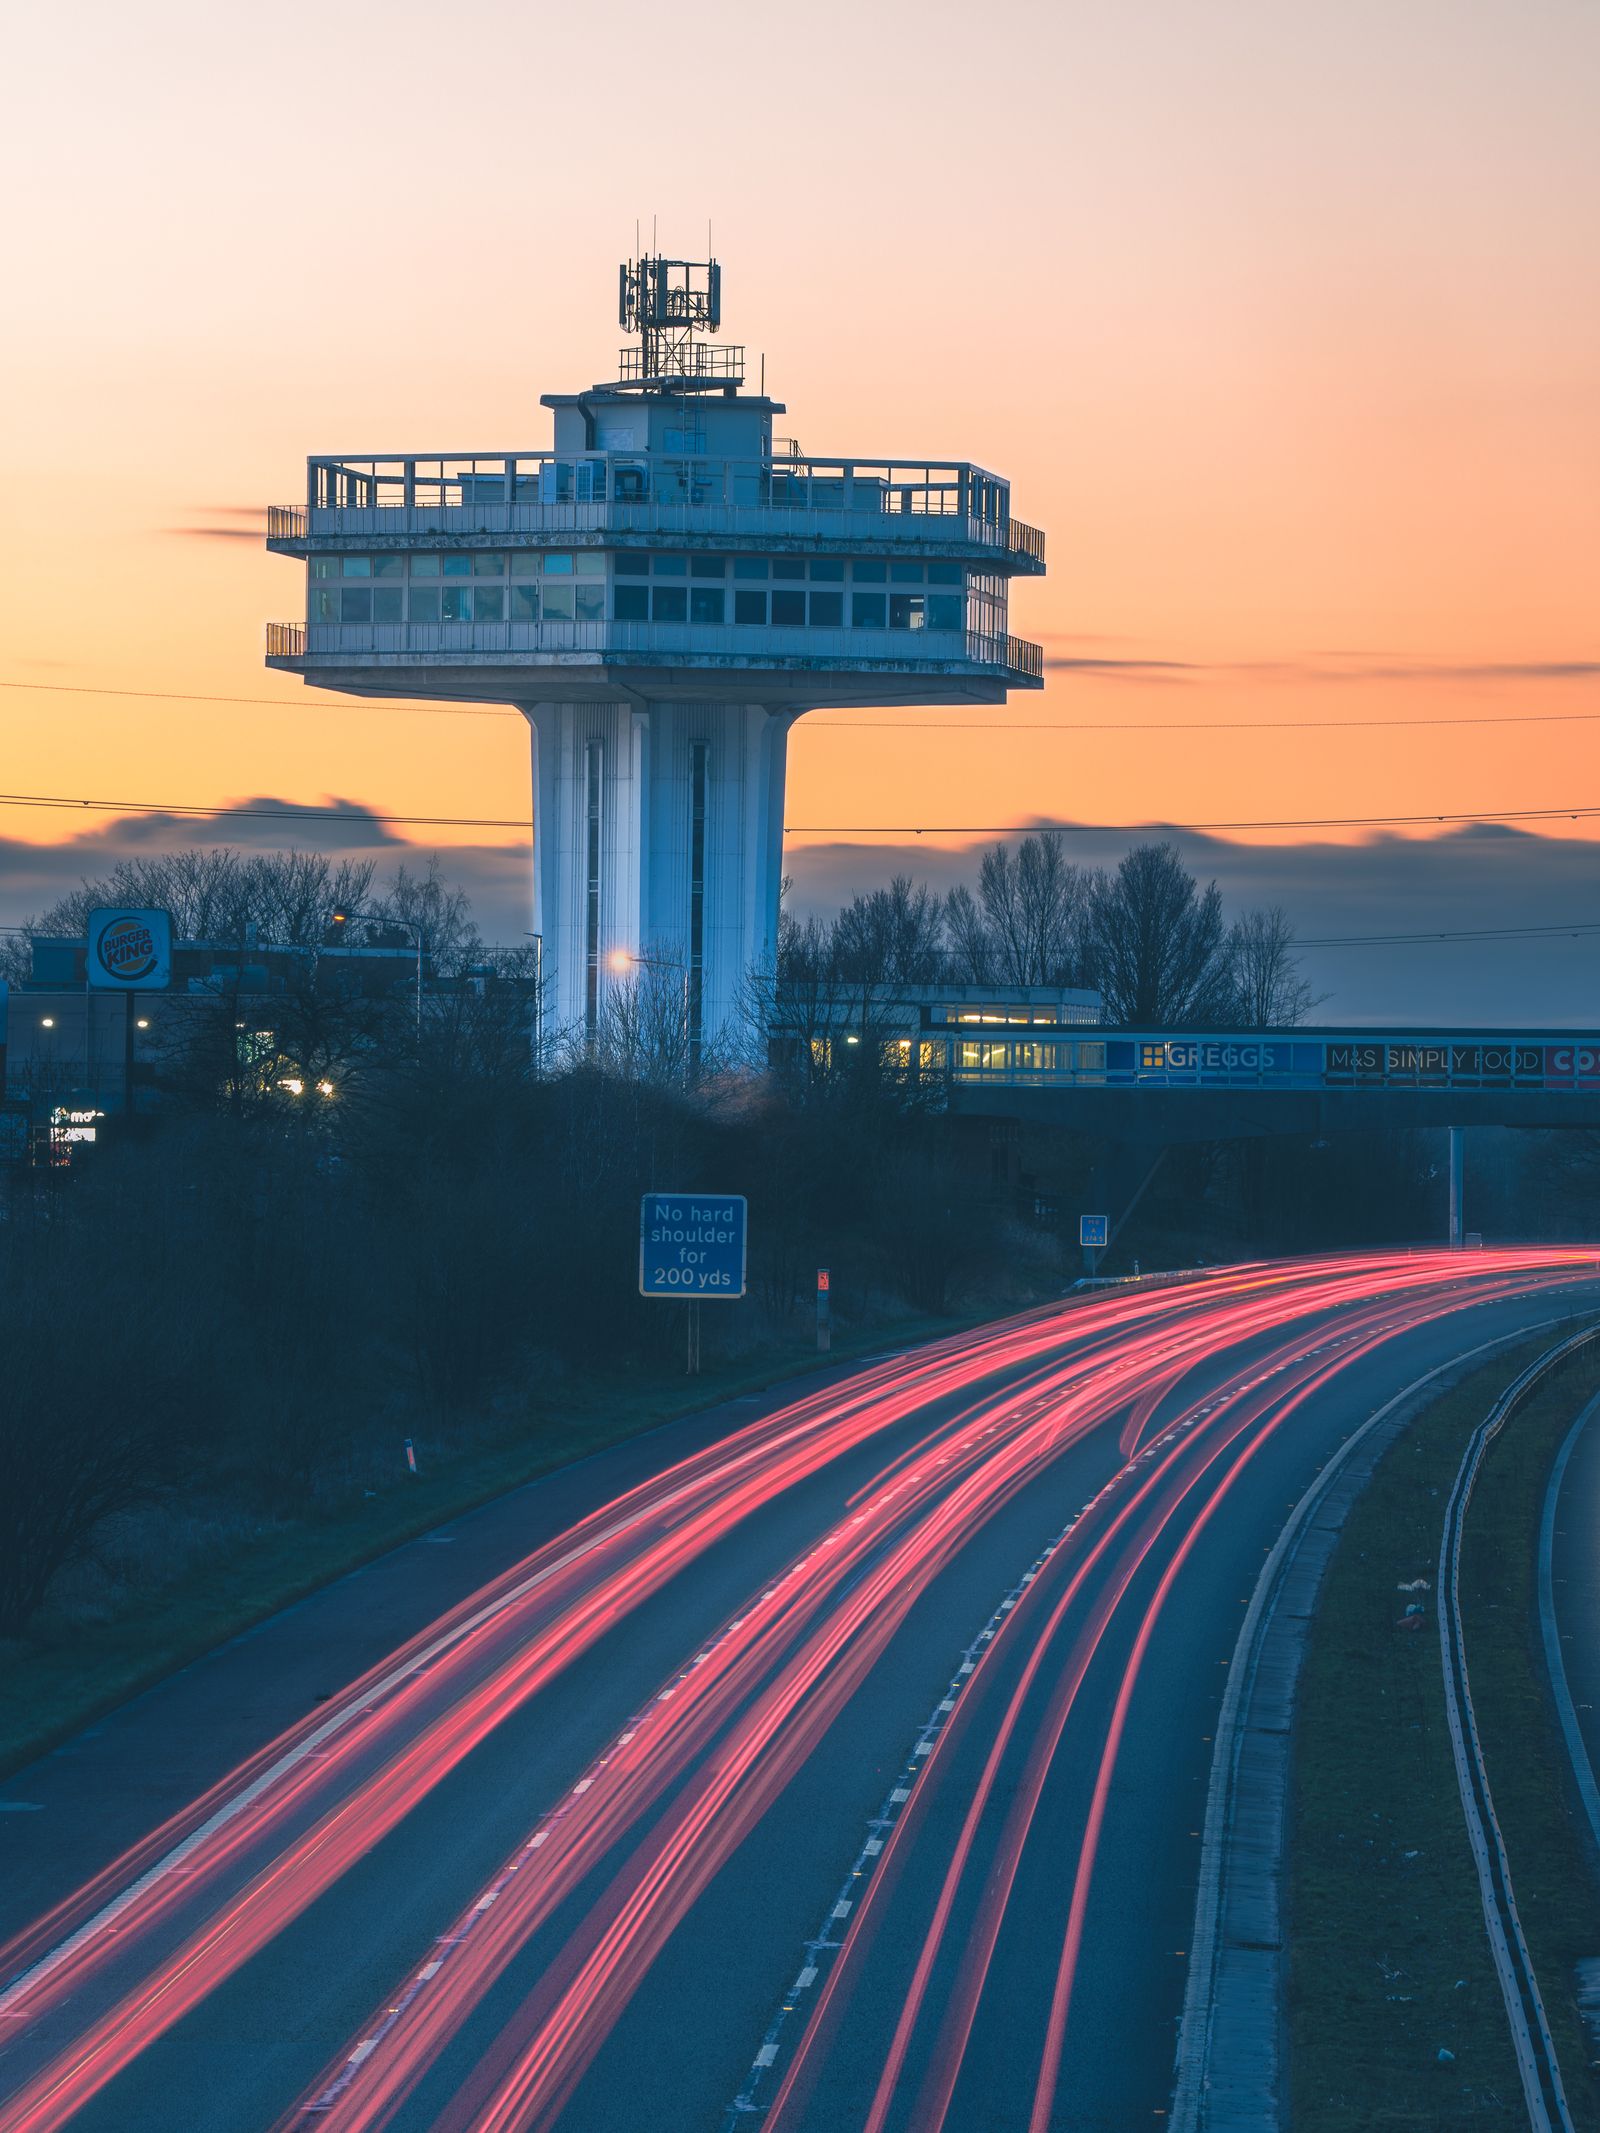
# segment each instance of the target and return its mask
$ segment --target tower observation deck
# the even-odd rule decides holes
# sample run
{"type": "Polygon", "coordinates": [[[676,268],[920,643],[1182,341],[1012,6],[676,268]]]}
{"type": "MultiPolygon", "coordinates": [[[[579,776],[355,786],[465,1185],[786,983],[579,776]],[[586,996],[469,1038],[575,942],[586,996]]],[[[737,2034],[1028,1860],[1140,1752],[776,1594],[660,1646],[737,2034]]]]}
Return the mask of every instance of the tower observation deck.
{"type": "Polygon", "coordinates": [[[620,270],[620,322],[635,334],[612,382],[542,398],[555,420],[550,449],[311,457],[305,505],[270,510],[268,548],[306,563],[306,621],[267,625],[267,664],[316,686],[362,695],[509,703],[533,729],[534,930],[542,936],[554,1028],[593,1036],[614,968],[628,956],[683,967],[692,1055],[731,1018],[746,973],[771,972],[776,950],[787,732],[806,709],[1003,702],[1009,689],[1042,686],[1042,650],[1009,633],[1009,581],[1044,573],[1044,536],[1012,516],[1006,480],[966,461],[819,459],[772,435],[782,404],[746,387],[743,350],[721,341],[719,266],[646,257],[620,270]]]}

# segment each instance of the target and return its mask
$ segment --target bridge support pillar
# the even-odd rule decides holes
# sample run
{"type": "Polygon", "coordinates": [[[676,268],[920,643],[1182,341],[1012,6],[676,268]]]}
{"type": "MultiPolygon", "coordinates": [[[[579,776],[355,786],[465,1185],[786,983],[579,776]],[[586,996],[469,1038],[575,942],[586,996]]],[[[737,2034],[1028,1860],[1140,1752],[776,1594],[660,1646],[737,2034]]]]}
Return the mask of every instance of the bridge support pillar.
{"type": "Polygon", "coordinates": [[[1449,1151],[1448,1156],[1448,1244],[1451,1249],[1462,1249],[1464,1233],[1464,1130],[1458,1126],[1448,1128],[1449,1151]]]}

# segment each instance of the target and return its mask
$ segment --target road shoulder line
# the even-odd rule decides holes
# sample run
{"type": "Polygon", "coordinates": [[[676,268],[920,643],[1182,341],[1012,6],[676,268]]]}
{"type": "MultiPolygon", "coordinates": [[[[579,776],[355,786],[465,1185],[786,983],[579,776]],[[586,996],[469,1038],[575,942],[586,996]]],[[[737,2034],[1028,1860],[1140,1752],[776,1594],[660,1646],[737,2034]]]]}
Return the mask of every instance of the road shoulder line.
{"type": "Polygon", "coordinates": [[[1600,1415],[1600,1394],[1581,1411],[1561,1446],[1553,1466],[1542,1513],[1538,1557],[1538,1602],[1542,1641],[1548,1675],[1577,1789],[1583,1804],[1596,1847],[1600,1851],[1600,1790],[1578,1721],[1561,1650],[1553,1596],[1553,1542],[1558,1503],[1568,1463],[1586,1427],[1600,1415]]]}
{"type": "Polygon", "coordinates": [[[1312,1614],[1345,1520],[1381,1456],[1418,1408],[1471,1365],[1565,1319],[1553,1317],[1467,1349],[1411,1382],[1367,1419],[1328,1461],[1295,1506],[1261,1570],[1231,1658],[1215,1736],[1204,1824],[1188,1982],[1179,2028],[1171,2122],[1174,2133],[1276,2133],[1283,2125],[1281,2085],[1284,1983],[1281,1889],[1285,1855],[1292,1718],[1312,1614]]]}

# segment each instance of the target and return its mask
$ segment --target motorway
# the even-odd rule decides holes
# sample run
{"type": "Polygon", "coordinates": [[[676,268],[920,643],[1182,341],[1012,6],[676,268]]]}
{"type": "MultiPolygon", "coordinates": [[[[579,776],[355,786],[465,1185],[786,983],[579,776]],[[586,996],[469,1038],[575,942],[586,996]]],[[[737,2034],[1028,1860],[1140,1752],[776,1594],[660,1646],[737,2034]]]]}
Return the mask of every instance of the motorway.
{"type": "Polygon", "coordinates": [[[1158,2125],[1169,2100],[1212,1728],[1242,1608],[1286,1513],[1345,1435],[1419,1375],[1500,1337],[1600,1307],[1594,1255],[1535,1250],[1369,1256],[1233,1268],[1184,1285],[1100,1292],[829,1378],[771,1408],[686,1423],[535,1485],[344,1581],[157,1690],[0,1789],[0,2133],[68,2126],[119,2133],[290,2133],[290,2129],[718,2133],[755,2121],[788,2133],[1020,2133],[1158,2125]]]}

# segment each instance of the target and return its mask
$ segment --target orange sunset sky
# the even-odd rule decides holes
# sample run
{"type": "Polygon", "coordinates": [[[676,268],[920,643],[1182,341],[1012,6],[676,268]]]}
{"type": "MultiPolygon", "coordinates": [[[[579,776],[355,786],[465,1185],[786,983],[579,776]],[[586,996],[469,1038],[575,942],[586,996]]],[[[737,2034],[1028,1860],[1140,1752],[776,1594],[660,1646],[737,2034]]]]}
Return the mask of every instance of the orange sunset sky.
{"type": "MultiPolygon", "coordinates": [[[[902,862],[839,850],[854,825],[1320,818],[1600,806],[1600,275],[1600,10],[1589,0],[1002,0],[989,8],[877,0],[796,8],[411,4],[89,5],[14,12],[8,30],[4,586],[0,703],[7,793],[219,804],[259,794],[409,815],[526,816],[528,755],[521,720],[346,704],[261,669],[263,620],[302,612],[299,569],[260,548],[260,507],[301,498],[307,451],[501,450],[549,441],[538,395],[612,374],[616,264],[656,216],[663,249],[699,255],[711,216],[731,336],[763,351],[787,430],[813,453],[973,457],[1010,477],[1017,514],[1048,531],[1050,576],[1016,592],[1012,626],[1055,660],[1046,690],[990,712],[813,715],[795,733],[788,809],[795,876],[813,898],[902,862]]],[[[1592,820],[1540,830],[1551,872],[1522,837],[1484,840],[1471,910],[1430,889],[1424,854],[1401,873],[1434,925],[1598,918],[1592,820]]],[[[122,850],[114,817],[0,805],[0,920],[50,901],[51,845],[70,876],[122,850]]],[[[1405,929],[1415,909],[1322,898],[1280,855],[1301,932],[1405,929]]],[[[1595,937],[1562,943],[1538,968],[1595,1020],[1595,937]]],[[[404,832],[479,868],[515,831],[404,832]]],[[[1359,842],[1284,829],[1244,845],[1359,842]]],[[[1349,957],[1322,979],[1360,1007],[1349,957]]],[[[1392,956],[1363,999],[1410,983],[1392,956]]],[[[518,924],[503,882],[485,930],[518,924]]]]}

